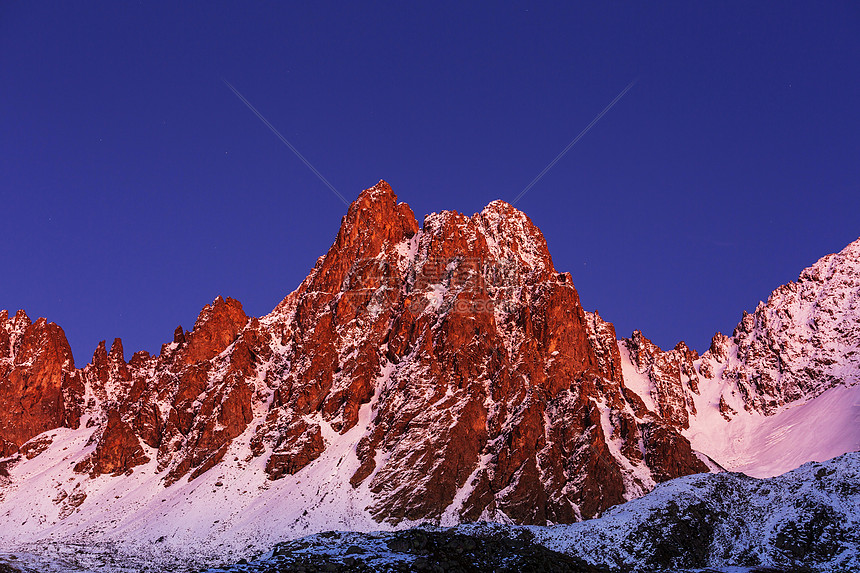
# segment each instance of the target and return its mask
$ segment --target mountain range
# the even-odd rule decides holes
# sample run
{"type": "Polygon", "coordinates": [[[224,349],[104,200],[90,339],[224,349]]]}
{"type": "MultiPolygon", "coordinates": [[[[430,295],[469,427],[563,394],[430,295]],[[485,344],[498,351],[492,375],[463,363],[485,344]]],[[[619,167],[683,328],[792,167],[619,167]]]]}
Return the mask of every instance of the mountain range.
{"type": "Polygon", "coordinates": [[[818,261],[742,317],[731,336],[717,333],[702,356],[682,343],[663,351],[639,331],[619,340],[612,324],[582,306],[570,274],[555,269],[544,236],[524,213],[499,200],[470,217],[450,210],[426,216],[421,224],[383,180],[351,203],[330,251],[319,259],[305,280],[266,316],[248,318],[238,300],[220,297],[203,308],[190,331],[179,326],[157,356],[137,351],[127,360],[121,340],[99,344],[88,364],[78,367],[61,327],[46,320],[0,311],[0,546],[94,568],[124,570],[112,548],[119,547],[123,563],[178,563],[197,568],[266,551],[279,542],[329,530],[371,531],[480,522],[545,527],[612,515],[662,484],[691,474],[736,472],[763,479],[860,449],[860,241],[818,261]]]}

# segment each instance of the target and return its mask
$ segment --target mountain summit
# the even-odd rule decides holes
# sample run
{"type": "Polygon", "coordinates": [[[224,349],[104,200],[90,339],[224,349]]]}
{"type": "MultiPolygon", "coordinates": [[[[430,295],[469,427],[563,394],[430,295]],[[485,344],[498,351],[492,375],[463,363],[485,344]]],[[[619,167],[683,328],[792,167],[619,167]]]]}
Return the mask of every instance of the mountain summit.
{"type": "Polygon", "coordinates": [[[528,524],[568,523],[595,516],[674,477],[732,467],[714,436],[735,420],[760,420],[857,380],[857,244],[803,272],[800,282],[781,287],[752,315],[746,315],[731,339],[719,334],[703,358],[682,343],[666,353],[638,332],[619,343],[612,324],[583,309],[569,274],[556,272],[543,235],[525,214],[499,200],[470,217],[450,210],[426,216],[422,226],[383,180],[351,203],[334,243],[298,288],[265,317],[248,318],[237,300],[218,298],[202,310],[191,332],[179,328],[157,356],[138,351],[126,362],[121,341],[98,346],[89,365],[77,369],[61,329],[53,323],[0,313],[0,495],[0,538],[13,541],[132,538],[143,547],[157,539],[177,549],[207,540],[215,556],[269,545],[282,538],[331,528],[371,530],[430,520],[442,524],[487,520],[528,524]]]}

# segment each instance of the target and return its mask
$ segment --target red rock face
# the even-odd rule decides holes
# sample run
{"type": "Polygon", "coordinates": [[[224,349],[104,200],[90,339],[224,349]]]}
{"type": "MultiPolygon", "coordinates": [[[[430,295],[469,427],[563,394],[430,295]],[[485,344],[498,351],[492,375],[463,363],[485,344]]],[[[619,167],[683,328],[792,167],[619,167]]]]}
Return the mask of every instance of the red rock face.
{"type": "Polygon", "coordinates": [[[238,334],[248,321],[240,303],[232,298],[224,299],[218,297],[211,305],[207,305],[201,312],[192,331],[187,337],[174,335],[175,340],[183,341],[181,365],[187,365],[197,362],[210,360],[219,354],[237,338],[238,334]]]}
{"type": "Polygon", "coordinates": [[[274,444],[274,450],[267,461],[266,470],[271,479],[275,480],[287,475],[294,474],[315,460],[324,451],[325,446],[319,425],[311,425],[300,419],[293,423],[279,435],[278,443],[274,444]]]}
{"type": "Polygon", "coordinates": [[[133,467],[149,461],[144,452],[137,437],[130,425],[123,421],[118,411],[111,411],[97,447],[93,454],[75,466],[75,471],[82,473],[89,473],[93,476],[104,474],[120,475],[129,472],[133,467]]]}
{"type": "MultiPolygon", "coordinates": [[[[654,424],[654,413],[612,415],[612,410],[628,408],[621,386],[621,362],[613,328],[594,314],[587,319],[569,275],[556,273],[542,235],[526,216],[499,200],[472,218],[451,212],[428,216],[419,231],[406,205],[398,205],[389,186],[383,184],[364,192],[350,209],[336,242],[302,286],[276,309],[290,366],[285,372],[266,422],[257,433],[255,453],[271,452],[267,467],[273,480],[299,470],[321,453],[318,427],[295,422],[298,416],[317,416],[341,434],[355,426],[361,405],[375,399],[374,415],[356,449],[361,465],[350,481],[356,487],[367,482],[377,501],[370,509],[377,519],[392,521],[437,518],[450,511],[464,519],[506,516],[521,523],[563,522],[589,516],[647,490],[654,480],[639,448],[641,423],[654,424]],[[459,492],[460,507],[451,507],[459,492]],[[352,228],[362,229],[360,242],[352,228]]],[[[663,473],[706,469],[688,452],[662,453],[655,438],[647,459],[663,473]],[[675,455],[688,464],[672,462],[675,455]]]]}
{"type": "Polygon", "coordinates": [[[191,332],[186,334],[180,327],[174,334],[174,343],[165,345],[159,357],[137,352],[129,363],[125,362],[122,342],[116,338],[108,354],[102,341],[96,350],[92,361],[81,374],[107,409],[91,413],[102,429],[96,433],[97,447],[91,455],[76,466],[76,470],[94,475],[127,473],[149,460],[142,445],[157,449],[158,468],[165,474],[164,482],[170,484],[189,474],[194,478],[217,464],[223,457],[230,442],[244,431],[252,419],[251,410],[252,389],[247,380],[255,376],[254,361],[267,352],[261,346],[258,321],[248,319],[237,300],[220,298],[203,308],[191,332]],[[233,350],[228,357],[218,356],[231,345],[233,350]]]}
{"type": "Polygon", "coordinates": [[[688,440],[682,436],[675,428],[665,424],[656,423],[644,427],[643,431],[645,447],[645,460],[652,469],[655,481],[662,482],[679,476],[709,471],[706,465],[694,456],[688,440]]]}
{"type": "Polygon", "coordinates": [[[60,330],[40,320],[30,333],[29,321],[4,315],[0,338],[0,397],[9,408],[27,396],[26,416],[0,418],[0,436],[15,449],[43,430],[73,424],[84,408],[96,447],[75,469],[94,476],[125,474],[154,457],[165,484],[194,479],[221,463],[238,437],[251,444],[242,456],[263,458],[269,479],[276,480],[301,472],[320,457],[338,434],[353,438],[357,470],[342,478],[373,493],[369,512],[380,521],[510,519],[520,523],[568,522],[596,515],[608,507],[647,492],[656,482],[705,469],[677,430],[686,424],[687,393],[696,391],[694,356],[683,344],[666,354],[640,336],[629,347],[638,365],[653,375],[659,412],[651,412],[625,385],[613,325],[584,310],[569,275],[556,272],[543,237],[527,216],[499,200],[470,217],[452,211],[427,216],[420,228],[411,211],[384,182],[363,192],[349,208],[334,244],[297,289],[267,317],[248,319],[237,300],[219,298],[203,309],[190,333],[179,327],[157,357],[138,352],[126,363],[121,341],[97,346],[91,365],[76,371],[60,330]],[[84,384],[92,391],[92,403],[80,405],[84,384]],[[36,411],[52,415],[37,419],[36,411]]]}
{"type": "Polygon", "coordinates": [[[61,328],[41,318],[33,324],[22,310],[11,319],[4,310],[0,317],[0,399],[0,437],[2,443],[0,456],[9,456],[31,438],[45,431],[63,426],[78,428],[83,388],[79,374],[75,369],[70,347],[61,328]]]}

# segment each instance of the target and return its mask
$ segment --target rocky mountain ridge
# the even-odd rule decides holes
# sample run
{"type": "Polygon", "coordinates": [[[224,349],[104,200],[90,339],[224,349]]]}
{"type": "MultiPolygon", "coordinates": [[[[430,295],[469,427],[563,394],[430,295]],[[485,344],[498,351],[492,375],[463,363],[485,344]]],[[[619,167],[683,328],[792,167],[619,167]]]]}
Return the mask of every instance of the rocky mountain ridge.
{"type": "MultiPolygon", "coordinates": [[[[445,525],[482,519],[523,524],[567,523],[599,515],[607,508],[642,495],[671,478],[720,468],[712,453],[689,442],[713,412],[728,423],[745,412],[764,415],[857,379],[857,355],[843,350],[858,347],[856,311],[860,240],[804,272],[799,282],[779,288],[753,315],[746,315],[731,339],[718,334],[702,358],[682,344],[663,352],[638,332],[619,343],[612,324],[583,309],[569,273],[556,272],[543,236],[525,214],[498,200],[470,218],[454,211],[428,215],[421,226],[384,181],[362,193],[349,208],[334,243],[301,285],[265,317],[248,318],[237,300],[219,298],[203,309],[191,331],[178,330],[157,356],[139,351],[126,361],[121,341],[98,346],[89,365],[77,369],[61,328],[42,319],[32,324],[25,314],[0,313],[0,481],[0,520],[29,515],[28,535],[103,534],[106,516],[123,513],[120,526],[154,535],[162,530],[145,522],[146,512],[177,516],[234,484],[246,498],[233,497],[205,534],[251,519],[258,500],[281,499],[285,531],[307,531],[335,515],[361,527],[393,527],[426,520],[445,525]],[[9,497],[65,484],[54,500],[11,503],[9,497]],[[330,495],[351,500],[333,508],[330,495]],[[173,515],[159,504],[173,498],[173,515]]],[[[188,536],[204,534],[189,526],[188,536]]]]}
{"type": "Polygon", "coordinates": [[[809,460],[821,461],[848,451],[860,450],[860,397],[857,392],[860,368],[860,239],[802,271],[797,281],[780,286],[751,313],[744,312],[731,337],[718,332],[702,357],[682,343],[664,352],[638,332],[619,342],[625,373],[625,384],[641,397],[650,408],[674,423],[692,441],[693,447],[728,468],[746,471],[757,477],[768,477],[788,471],[809,460]]]}
{"type": "Polygon", "coordinates": [[[717,334],[701,364],[702,373],[709,378],[720,376],[724,380],[735,383],[747,408],[770,414],[786,403],[810,399],[837,385],[855,385],[860,379],[860,241],[856,240],[839,253],[827,255],[801,273],[797,281],[779,287],[750,314],[746,313],[730,338],[717,334]]]}

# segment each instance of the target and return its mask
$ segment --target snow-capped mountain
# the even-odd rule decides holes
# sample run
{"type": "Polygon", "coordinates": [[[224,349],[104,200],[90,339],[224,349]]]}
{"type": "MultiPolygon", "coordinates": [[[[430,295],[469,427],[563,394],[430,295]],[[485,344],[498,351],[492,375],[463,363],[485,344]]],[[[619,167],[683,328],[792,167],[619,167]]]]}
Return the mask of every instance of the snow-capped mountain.
{"type": "Polygon", "coordinates": [[[179,554],[200,564],[267,548],[281,540],[328,529],[368,530],[396,528],[427,520],[443,525],[480,520],[539,525],[576,522],[651,491],[658,483],[693,473],[752,467],[765,473],[858,448],[857,415],[859,241],[804,272],[799,283],[782,287],[752,315],[746,315],[731,339],[718,334],[702,358],[682,344],[664,353],[639,333],[619,342],[612,325],[582,307],[570,275],[555,271],[544,237],[525,214],[498,200],[471,217],[454,212],[430,214],[420,227],[411,210],[382,182],[363,192],[349,208],[334,243],[301,285],[265,317],[248,318],[237,300],[219,298],[203,309],[191,331],[179,328],[157,356],[139,351],[126,361],[121,341],[98,346],[90,363],[77,369],[61,327],[42,319],[32,323],[23,311],[0,314],[0,491],[0,542],[7,546],[65,547],[70,543],[121,543],[136,556],[179,554]],[[787,442],[763,458],[752,453],[813,422],[821,425],[826,444],[787,442]],[[837,403],[841,415],[826,415],[827,405],[837,403]]]}
{"type": "Polygon", "coordinates": [[[727,469],[742,471],[759,478],[781,474],[809,461],[823,461],[849,451],[860,450],[860,266],[860,239],[836,254],[827,255],[801,273],[798,280],[777,288],[752,314],[745,313],[731,337],[716,333],[709,349],[700,357],[680,343],[675,349],[663,352],[638,332],[620,342],[625,384],[645,400],[648,407],[674,422],[697,450],[707,455],[727,469]]]}

